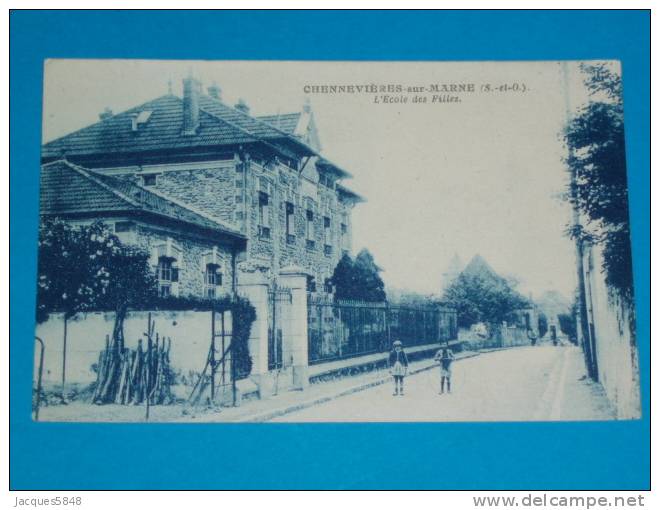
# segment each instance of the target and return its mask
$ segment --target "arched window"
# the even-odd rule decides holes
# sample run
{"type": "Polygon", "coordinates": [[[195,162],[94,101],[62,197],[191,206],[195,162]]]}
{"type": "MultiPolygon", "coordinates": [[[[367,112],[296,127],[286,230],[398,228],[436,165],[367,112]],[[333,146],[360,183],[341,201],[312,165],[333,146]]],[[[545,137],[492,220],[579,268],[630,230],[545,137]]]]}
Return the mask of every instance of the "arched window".
{"type": "Polygon", "coordinates": [[[204,277],[204,291],[205,297],[213,299],[217,296],[217,292],[222,285],[222,274],[220,265],[212,263],[208,263],[205,268],[204,277]]]}
{"type": "Polygon", "coordinates": [[[162,256],[158,260],[157,270],[158,290],[159,297],[167,297],[172,295],[172,284],[178,282],[178,268],[173,267],[174,259],[170,257],[162,256]]]}

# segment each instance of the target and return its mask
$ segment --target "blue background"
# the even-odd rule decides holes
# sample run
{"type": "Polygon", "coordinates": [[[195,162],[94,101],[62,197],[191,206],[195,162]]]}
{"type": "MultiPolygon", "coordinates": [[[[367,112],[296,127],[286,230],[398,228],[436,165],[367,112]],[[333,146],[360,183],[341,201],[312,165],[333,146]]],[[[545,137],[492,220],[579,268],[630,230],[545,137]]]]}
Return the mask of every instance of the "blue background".
{"type": "Polygon", "coordinates": [[[10,485],[12,489],[412,488],[499,489],[642,489],[650,487],[650,423],[649,419],[650,335],[650,15],[639,11],[464,12],[189,12],[15,11],[11,13],[10,154],[11,231],[10,236],[10,369],[11,422],[10,485]],[[593,423],[373,424],[258,424],[254,425],[218,424],[72,424],[32,423],[30,416],[33,340],[42,84],[42,67],[44,58],[260,59],[343,60],[497,60],[620,59],[623,63],[628,164],[644,419],[638,421],[593,423]]]}

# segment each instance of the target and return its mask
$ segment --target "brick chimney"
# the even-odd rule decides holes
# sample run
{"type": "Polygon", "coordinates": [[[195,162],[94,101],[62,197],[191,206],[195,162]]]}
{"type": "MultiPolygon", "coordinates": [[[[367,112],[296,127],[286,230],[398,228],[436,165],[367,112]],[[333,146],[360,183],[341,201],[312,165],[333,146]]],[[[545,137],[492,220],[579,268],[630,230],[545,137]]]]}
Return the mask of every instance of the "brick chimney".
{"type": "Polygon", "coordinates": [[[212,97],[217,100],[221,100],[221,89],[214,81],[212,85],[208,87],[207,92],[208,90],[208,95],[212,97]]]}
{"type": "Polygon", "coordinates": [[[183,80],[183,135],[195,135],[199,124],[199,98],[201,86],[199,81],[198,81],[190,76],[183,80]]]}
{"type": "Polygon", "coordinates": [[[239,99],[235,106],[236,109],[244,113],[249,115],[250,109],[248,105],[245,101],[243,98],[239,99]]]}
{"type": "Polygon", "coordinates": [[[99,119],[102,121],[107,119],[113,116],[113,114],[112,110],[108,107],[106,107],[103,112],[102,111],[99,115],[99,119]]]}

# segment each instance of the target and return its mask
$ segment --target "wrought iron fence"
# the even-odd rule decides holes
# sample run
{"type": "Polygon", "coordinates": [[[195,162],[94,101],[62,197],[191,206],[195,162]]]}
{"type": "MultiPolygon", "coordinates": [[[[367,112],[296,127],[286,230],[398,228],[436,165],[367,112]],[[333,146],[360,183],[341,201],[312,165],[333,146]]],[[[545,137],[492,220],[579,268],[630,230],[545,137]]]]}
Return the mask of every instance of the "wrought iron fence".
{"type": "Polygon", "coordinates": [[[368,354],[389,351],[394,340],[401,340],[405,348],[455,339],[457,335],[456,314],[454,310],[446,307],[424,307],[391,306],[387,303],[369,303],[353,301],[333,301],[327,298],[310,296],[308,300],[308,323],[309,363],[314,364],[368,354]]]}

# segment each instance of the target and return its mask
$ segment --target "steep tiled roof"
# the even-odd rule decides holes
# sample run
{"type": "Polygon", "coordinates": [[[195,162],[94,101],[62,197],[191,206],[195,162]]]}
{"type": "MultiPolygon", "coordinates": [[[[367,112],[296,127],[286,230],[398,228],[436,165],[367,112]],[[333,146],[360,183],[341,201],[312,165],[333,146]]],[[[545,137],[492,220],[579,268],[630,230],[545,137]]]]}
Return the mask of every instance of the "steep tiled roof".
{"type": "Polygon", "coordinates": [[[75,132],[45,144],[42,148],[42,157],[46,159],[103,154],[112,154],[183,149],[212,146],[233,145],[259,141],[268,142],[277,149],[287,150],[280,144],[285,141],[291,142],[306,154],[314,154],[313,150],[289,134],[205,95],[200,95],[200,124],[195,135],[185,135],[182,130],[183,116],[183,102],[181,98],[168,94],[91,125],[75,132]],[[146,122],[141,123],[136,131],[132,131],[132,117],[146,111],[151,112],[146,122]]]}
{"type": "Polygon", "coordinates": [[[294,134],[296,128],[300,120],[301,112],[293,113],[270,115],[258,116],[257,118],[262,121],[268,123],[289,134],[294,134]]]}
{"type": "Polygon", "coordinates": [[[87,157],[112,157],[131,154],[194,149],[198,148],[228,146],[261,142],[289,157],[294,157],[292,150],[314,158],[317,169],[331,172],[339,178],[349,178],[351,174],[321,156],[294,133],[302,113],[292,113],[254,117],[238,109],[233,108],[210,96],[200,93],[199,100],[199,127],[194,135],[183,134],[183,100],[175,95],[168,94],[105,119],[45,144],[41,147],[43,161],[55,161],[64,157],[74,160],[87,157]],[[132,129],[133,118],[137,116],[146,122],[140,122],[137,130],[132,129]]]}
{"type": "Polygon", "coordinates": [[[154,193],[130,181],[98,173],[73,164],[63,159],[43,166],[41,172],[40,195],[41,214],[52,215],[91,213],[116,213],[120,212],[147,213],[199,227],[217,231],[240,238],[245,237],[236,230],[222,223],[218,220],[188,208],[159,194],[154,193]]]}
{"type": "Polygon", "coordinates": [[[336,187],[337,192],[346,196],[357,203],[362,202],[366,202],[365,198],[351,190],[340,184],[337,184],[336,187]]]}
{"type": "Polygon", "coordinates": [[[113,116],[46,144],[42,148],[42,158],[58,158],[65,154],[69,156],[139,152],[146,151],[242,143],[257,141],[256,137],[220,121],[216,117],[200,111],[200,125],[196,135],[191,136],[182,134],[183,100],[173,95],[165,95],[119,114],[113,116]],[[147,122],[140,125],[136,132],[131,129],[133,115],[145,111],[152,112],[147,122]]]}

